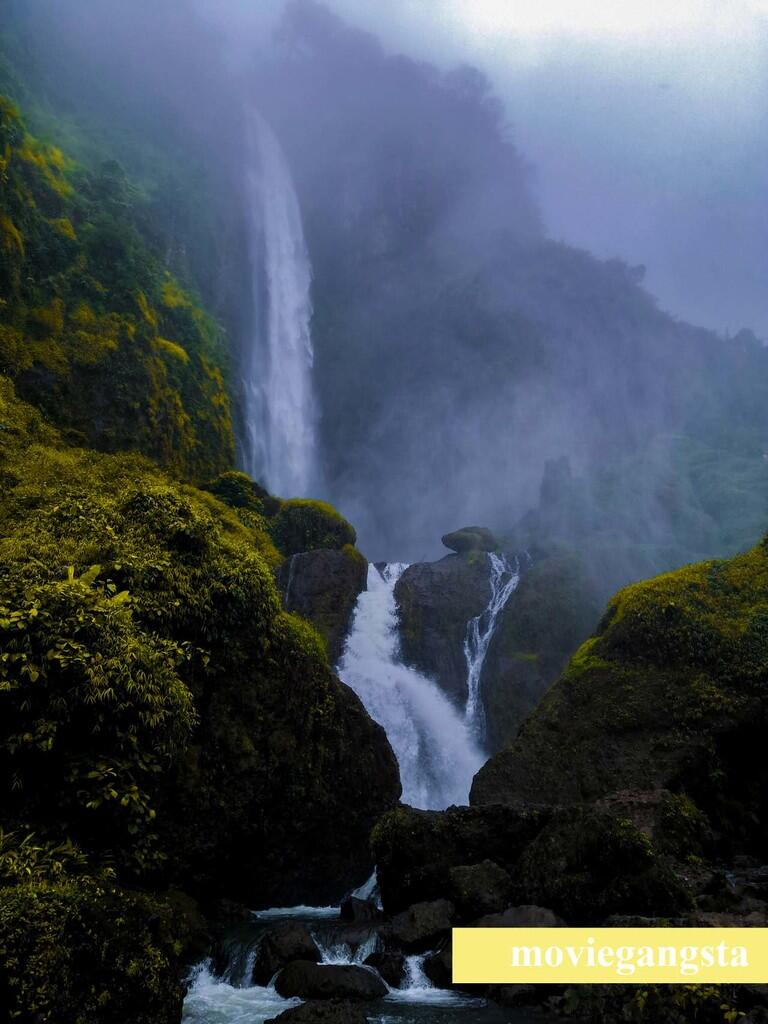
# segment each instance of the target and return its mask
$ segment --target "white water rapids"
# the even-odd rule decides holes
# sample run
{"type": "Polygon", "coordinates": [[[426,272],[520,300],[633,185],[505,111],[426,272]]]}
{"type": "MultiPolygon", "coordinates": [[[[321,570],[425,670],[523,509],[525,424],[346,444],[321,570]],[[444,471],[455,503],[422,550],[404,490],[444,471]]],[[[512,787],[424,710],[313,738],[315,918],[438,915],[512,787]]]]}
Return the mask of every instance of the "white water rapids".
{"type": "Polygon", "coordinates": [[[381,571],[373,565],[369,566],[368,589],[359,596],[344,654],[338,668],[340,678],[358,694],[372,718],[384,727],[399,764],[403,790],[403,802],[422,808],[441,809],[453,804],[466,803],[472,778],[485,760],[466,720],[432,680],[401,663],[398,654],[397,611],[394,590],[396,582],[407,566],[396,563],[387,565],[381,571]]]}
{"type": "Polygon", "coordinates": [[[251,206],[254,305],[257,312],[253,343],[244,364],[243,394],[245,427],[244,468],[276,495],[306,496],[316,482],[316,409],[312,385],[313,348],[310,327],[312,313],[311,290],[311,266],[304,237],[300,208],[287,162],[272,129],[259,114],[254,112],[251,125],[252,164],[247,183],[251,206]]]}

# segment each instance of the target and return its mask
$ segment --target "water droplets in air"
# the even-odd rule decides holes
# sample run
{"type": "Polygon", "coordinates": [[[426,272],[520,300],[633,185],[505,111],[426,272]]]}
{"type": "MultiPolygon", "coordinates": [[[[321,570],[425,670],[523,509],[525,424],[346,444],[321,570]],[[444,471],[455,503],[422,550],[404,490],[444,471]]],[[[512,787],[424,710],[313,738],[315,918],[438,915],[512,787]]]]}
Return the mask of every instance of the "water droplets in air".
{"type": "Polygon", "coordinates": [[[436,809],[467,802],[471,780],[485,759],[466,721],[434,681],[401,663],[398,656],[397,611],[394,590],[397,580],[407,566],[400,564],[389,564],[381,572],[374,566],[369,566],[368,589],[359,596],[345,652],[338,669],[340,677],[358,694],[372,718],[384,727],[399,764],[403,788],[403,801],[416,807],[436,809]]]}
{"type": "Polygon", "coordinates": [[[269,124],[256,112],[251,121],[251,167],[247,183],[250,198],[254,303],[257,314],[252,345],[244,361],[243,395],[245,427],[244,468],[276,495],[293,496],[307,495],[315,484],[316,442],[316,408],[312,384],[313,351],[311,333],[311,267],[303,231],[300,208],[286,159],[269,124]]]}

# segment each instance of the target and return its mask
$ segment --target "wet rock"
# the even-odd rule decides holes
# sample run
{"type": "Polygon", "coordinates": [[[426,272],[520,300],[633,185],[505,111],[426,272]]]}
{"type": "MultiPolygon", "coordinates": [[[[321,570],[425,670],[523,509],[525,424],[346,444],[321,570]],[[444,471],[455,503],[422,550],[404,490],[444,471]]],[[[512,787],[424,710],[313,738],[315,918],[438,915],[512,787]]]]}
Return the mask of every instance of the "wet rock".
{"type": "Polygon", "coordinates": [[[406,965],[405,958],[402,954],[385,951],[371,953],[364,961],[365,965],[373,967],[390,987],[400,987],[406,974],[406,965]]]}
{"type": "Polygon", "coordinates": [[[284,606],[287,611],[297,613],[312,623],[324,638],[331,663],[335,664],[340,658],[354,608],[359,594],[366,589],[368,564],[364,557],[353,547],[349,546],[340,550],[320,549],[293,554],[281,567],[277,583],[282,592],[284,606]]]}
{"type": "Polygon", "coordinates": [[[525,928],[538,927],[564,927],[566,922],[550,909],[533,905],[521,905],[507,908],[504,912],[486,915],[473,922],[473,927],[501,927],[506,928],[521,927],[525,928]]]}
{"type": "Polygon", "coordinates": [[[380,977],[372,969],[355,965],[325,965],[307,961],[294,961],[281,970],[275,980],[276,992],[285,998],[298,997],[304,999],[319,999],[370,1000],[383,997],[388,992],[387,987],[380,977]]]}
{"type": "Polygon", "coordinates": [[[402,656],[405,662],[434,679],[447,695],[456,703],[462,705],[466,702],[467,692],[466,683],[467,669],[463,646],[469,620],[483,612],[490,598],[488,556],[470,557],[450,555],[436,562],[414,564],[408,567],[397,581],[394,592],[398,607],[402,656]]]}
{"type": "Polygon", "coordinates": [[[442,949],[426,957],[423,964],[424,974],[435,987],[445,989],[452,987],[452,944],[449,940],[442,949]]]}
{"type": "Polygon", "coordinates": [[[527,845],[537,834],[551,815],[551,810],[497,806],[476,807],[453,807],[443,812],[423,811],[403,806],[385,816],[374,829],[372,841],[383,905],[386,912],[395,913],[414,903],[444,898],[449,890],[451,868],[491,860],[514,876],[514,866],[527,845]]]}
{"type": "Polygon", "coordinates": [[[491,552],[496,551],[499,545],[493,533],[485,527],[472,526],[463,528],[442,536],[441,541],[445,547],[460,554],[477,551],[482,552],[491,552]]]}
{"type": "Polygon", "coordinates": [[[252,972],[252,982],[256,985],[267,985],[278,971],[293,961],[305,961],[320,962],[321,954],[307,927],[302,922],[286,921],[276,925],[263,936],[257,949],[252,972]]]}
{"type": "Polygon", "coordinates": [[[365,1013],[358,1004],[337,1000],[327,1000],[318,1002],[312,1001],[287,1009],[276,1017],[269,1019],[265,1024],[316,1024],[366,1024],[367,1019],[365,1013]]]}
{"type": "Polygon", "coordinates": [[[383,913],[377,905],[372,900],[363,900],[357,897],[351,896],[343,900],[340,907],[340,920],[356,923],[376,921],[383,919],[383,913]]]}
{"type": "Polygon", "coordinates": [[[448,896],[463,919],[471,919],[484,914],[490,914],[500,910],[508,905],[512,884],[509,873],[492,861],[486,859],[477,864],[460,866],[450,869],[448,896]]]}
{"type": "Polygon", "coordinates": [[[450,931],[455,915],[454,905],[444,898],[433,901],[415,904],[394,917],[390,925],[389,936],[405,949],[411,952],[418,952],[429,948],[435,941],[450,931]]]}

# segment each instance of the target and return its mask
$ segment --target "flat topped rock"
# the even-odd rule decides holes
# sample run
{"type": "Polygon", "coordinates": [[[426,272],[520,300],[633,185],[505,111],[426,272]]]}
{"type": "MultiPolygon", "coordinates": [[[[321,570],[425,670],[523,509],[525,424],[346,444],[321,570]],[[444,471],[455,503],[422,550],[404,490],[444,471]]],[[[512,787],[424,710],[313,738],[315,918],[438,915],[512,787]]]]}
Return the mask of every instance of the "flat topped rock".
{"type": "Polygon", "coordinates": [[[297,997],[312,1000],[338,999],[345,1000],[369,1000],[383,997],[388,991],[387,986],[373,969],[355,965],[333,965],[319,964],[308,961],[294,961],[281,970],[274,981],[277,993],[285,998],[297,997]]]}
{"type": "Polygon", "coordinates": [[[474,551],[491,552],[497,550],[498,542],[490,530],[484,527],[474,526],[468,526],[444,535],[441,539],[444,546],[460,554],[474,551]]]}

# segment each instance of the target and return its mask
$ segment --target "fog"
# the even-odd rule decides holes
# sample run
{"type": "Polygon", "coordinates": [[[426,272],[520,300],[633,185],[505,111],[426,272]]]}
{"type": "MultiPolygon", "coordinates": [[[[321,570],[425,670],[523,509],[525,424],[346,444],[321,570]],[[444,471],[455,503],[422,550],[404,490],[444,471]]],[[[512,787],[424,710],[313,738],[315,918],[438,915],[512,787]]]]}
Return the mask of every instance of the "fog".
{"type": "Polygon", "coordinates": [[[48,68],[50,99],[76,118],[88,111],[107,125],[130,172],[143,173],[136,137],[178,147],[207,184],[210,200],[187,215],[201,239],[193,246],[183,232],[173,248],[230,333],[235,380],[259,338],[264,273],[248,236],[249,120],[255,107],[269,120],[283,148],[301,209],[313,276],[315,375],[320,422],[318,489],[357,524],[363,549],[371,558],[412,559],[437,554],[440,534],[470,522],[490,525],[513,544],[558,543],[612,547],[612,582],[747,544],[766,520],[762,454],[768,443],[765,350],[748,330],[767,336],[768,204],[768,28],[764,6],[752,0],[623,5],[436,0],[247,2],[243,0],[117,3],[107,0],[11,2],[12,23],[48,68]]]}

